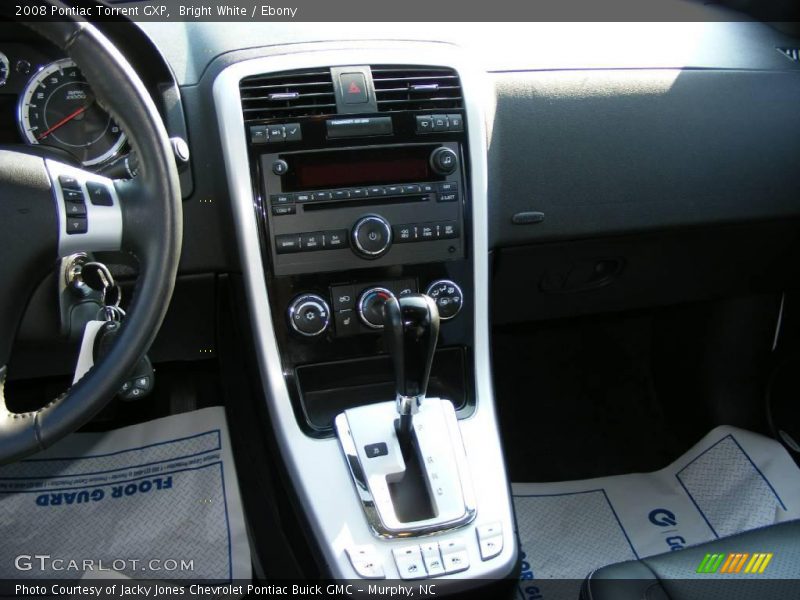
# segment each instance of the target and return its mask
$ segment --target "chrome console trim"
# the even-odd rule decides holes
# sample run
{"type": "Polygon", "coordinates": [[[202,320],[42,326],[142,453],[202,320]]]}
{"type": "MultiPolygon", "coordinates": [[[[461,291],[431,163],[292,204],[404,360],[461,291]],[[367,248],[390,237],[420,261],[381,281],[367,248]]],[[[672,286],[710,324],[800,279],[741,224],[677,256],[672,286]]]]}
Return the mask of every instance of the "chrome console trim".
{"type": "Polygon", "coordinates": [[[334,50],[284,47],[281,54],[248,60],[226,67],[215,79],[213,91],[245,285],[265,395],[279,446],[301,503],[322,552],[322,560],[334,578],[358,579],[345,550],[361,544],[373,544],[390,580],[399,576],[391,551],[400,542],[375,538],[370,531],[359,498],[354,492],[350,469],[336,439],[314,439],[304,434],[296,420],[285,382],[271,314],[259,239],[238,81],[249,75],[306,68],[371,64],[426,64],[451,67],[459,72],[464,93],[470,151],[475,296],[474,305],[476,408],[472,416],[458,422],[472,476],[477,512],[477,521],[456,531],[435,535],[442,543],[455,538],[475,540],[475,527],[485,522],[500,522],[507,540],[498,557],[482,562],[477,545],[469,545],[470,569],[436,578],[438,593],[470,588],[469,578],[490,579],[506,577],[514,568],[518,555],[509,487],[502,455],[491,379],[488,298],[489,274],[487,171],[487,135],[484,108],[491,109],[492,88],[482,71],[475,69],[481,58],[467,55],[460,48],[442,43],[404,42],[373,43],[374,47],[334,50]]]}

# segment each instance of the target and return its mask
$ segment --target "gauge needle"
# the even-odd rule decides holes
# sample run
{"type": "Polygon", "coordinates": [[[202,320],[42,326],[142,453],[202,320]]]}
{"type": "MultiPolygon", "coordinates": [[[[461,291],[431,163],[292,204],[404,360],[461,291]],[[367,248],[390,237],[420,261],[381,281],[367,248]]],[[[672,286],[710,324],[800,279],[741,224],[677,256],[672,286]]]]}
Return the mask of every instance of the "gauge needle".
{"type": "Polygon", "coordinates": [[[92,102],[77,109],[54,124],[41,134],[37,136],[36,140],[41,140],[57,129],[84,112],[91,106],[92,102]]]}

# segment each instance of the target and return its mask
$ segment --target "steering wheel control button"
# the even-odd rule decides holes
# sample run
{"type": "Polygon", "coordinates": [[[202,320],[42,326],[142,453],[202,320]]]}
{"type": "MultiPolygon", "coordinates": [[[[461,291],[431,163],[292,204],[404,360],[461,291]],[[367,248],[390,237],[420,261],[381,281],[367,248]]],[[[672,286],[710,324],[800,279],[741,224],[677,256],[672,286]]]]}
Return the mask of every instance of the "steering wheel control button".
{"type": "Polygon", "coordinates": [[[399,574],[402,579],[418,579],[426,577],[427,574],[422,557],[421,551],[419,546],[405,546],[407,547],[393,549],[394,558],[399,574]]]}
{"type": "Polygon", "coordinates": [[[66,226],[67,234],[71,235],[78,234],[84,234],[88,232],[88,221],[86,217],[67,217],[66,222],[66,226]]]}
{"type": "Polygon", "coordinates": [[[360,219],[353,228],[352,235],[354,246],[358,253],[364,257],[369,258],[376,258],[382,255],[388,251],[391,245],[392,239],[392,231],[388,222],[382,217],[375,215],[371,215],[360,219]]]}
{"type": "Polygon", "coordinates": [[[448,147],[439,147],[432,152],[430,158],[430,164],[435,173],[442,175],[450,175],[458,168],[458,159],[456,153],[448,147]]]}
{"type": "Polygon", "coordinates": [[[447,320],[454,318],[461,310],[463,303],[463,295],[462,291],[458,285],[452,281],[448,280],[437,280],[429,285],[425,293],[436,302],[439,313],[440,319],[447,320]]]}
{"type": "Polygon", "coordinates": [[[421,545],[421,551],[425,567],[429,576],[433,577],[445,574],[444,566],[438,543],[427,543],[421,545]]]}
{"type": "Polygon", "coordinates": [[[87,215],[87,209],[85,203],[71,202],[66,202],[65,206],[67,217],[80,217],[85,218],[87,215]]]}
{"type": "Polygon", "coordinates": [[[271,169],[274,174],[278,176],[281,176],[287,173],[289,169],[289,165],[285,160],[281,159],[276,159],[272,164],[271,169]]]}
{"type": "Polygon", "coordinates": [[[381,579],[385,578],[385,571],[373,545],[364,545],[362,546],[354,546],[346,548],[346,553],[356,573],[361,577],[365,579],[381,579]]]}
{"type": "Polygon", "coordinates": [[[358,312],[362,322],[368,327],[374,329],[382,329],[384,326],[384,306],[387,300],[395,296],[390,290],[383,287],[372,287],[363,292],[359,300],[358,307],[358,312]]]}
{"type": "Polygon", "coordinates": [[[465,546],[461,539],[457,539],[446,542],[443,542],[439,544],[441,554],[444,565],[445,573],[450,574],[460,572],[468,569],[470,565],[469,560],[469,556],[465,546]]]}
{"type": "Polygon", "coordinates": [[[81,187],[77,179],[71,176],[64,175],[60,175],[58,178],[59,183],[63,191],[67,189],[80,191],[81,187]]]}
{"type": "Polygon", "coordinates": [[[503,548],[503,540],[502,527],[499,521],[478,526],[476,530],[479,546],[481,558],[484,562],[499,555],[503,548]]]}
{"type": "Polygon", "coordinates": [[[300,251],[300,236],[295,234],[288,234],[286,235],[280,235],[276,236],[276,250],[277,254],[286,254],[300,251]]]}
{"type": "Polygon", "coordinates": [[[303,336],[312,337],[322,334],[328,327],[330,319],[330,311],[328,306],[324,299],[318,295],[314,294],[306,294],[298,297],[292,302],[289,308],[288,315],[291,326],[296,332],[303,336]]]}
{"type": "Polygon", "coordinates": [[[96,206],[113,206],[113,199],[107,186],[101,183],[89,181],[86,181],[86,187],[91,203],[96,206]]]}
{"type": "Polygon", "coordinates": [[[73,203],[85,203],[85,198],[84,194],[82,190],[78,189],[64,188],[66,189],[62,189],[62,194],[66,202],[73,203]]]}

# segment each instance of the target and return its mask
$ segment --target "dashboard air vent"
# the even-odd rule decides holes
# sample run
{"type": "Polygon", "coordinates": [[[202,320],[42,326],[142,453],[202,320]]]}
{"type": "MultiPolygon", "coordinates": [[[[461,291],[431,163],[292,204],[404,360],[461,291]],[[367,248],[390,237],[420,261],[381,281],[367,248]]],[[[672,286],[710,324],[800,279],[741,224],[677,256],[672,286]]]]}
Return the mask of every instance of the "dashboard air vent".
{"type": "Polygon", "coordinates": [[[412,66],[372,66],[372,72],[378,109],[382,112],[421,110],[458,109],[463,107],[462,91],[458,75],[453,69],[442,67],[412,66]]]}
{"type": "Polygon", "coordinates": [[[275,119],[284,120],[288,118],[336,114],[336,102],[331,74],[328,69],[316,69],[251,76],[243,79],[240,83],[240,90],[245,123],[275,119]]]}

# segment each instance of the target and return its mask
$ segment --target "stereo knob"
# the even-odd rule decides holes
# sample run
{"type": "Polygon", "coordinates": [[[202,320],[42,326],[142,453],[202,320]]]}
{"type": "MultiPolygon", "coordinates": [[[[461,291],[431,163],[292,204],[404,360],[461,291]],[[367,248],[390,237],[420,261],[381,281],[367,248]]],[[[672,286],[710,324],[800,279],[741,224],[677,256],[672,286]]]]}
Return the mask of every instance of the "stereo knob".
{"type": "Polygon", "coordinates": [[[391,245],[392,239],[392,233],[390,225],[384,218],[377,215],[371,215],[362,218],[354,225],[352,232],[352,236],[353,246],[359,254],[366,258],[377,258],[387,252],[391,245]]]}
{"type": "Polygon", "coordinates": [[[456,153],[448,147],[439,147],[434,150],[430,157],[430,164],[432,168],[437,174],[444,175],[452,174],[456,169],[458,165],[458,159],[456,153]]]}
{"type": "Polygon", "coordinates": [[[426,294],[432,298],[435,302],[439,311],[440,320],[448,320],[453,318],[460,312],[464,300],[462,291],[456,283],[450,280],[443,280],[433,281],[426,290],[426,294]]]}
{"type": "Polygon", "coordinates": [[[359,300],[358,305],[358,313],[363,323],[367,326],[374,329],[382,329],[384,325],[384,315],[383,311],[386,301],[395,296],[390,290],[380,287],[373,287],[364,291],[359,300]]]}
{"type": "Polygon", "coordinates": [[[321,296],[314,294],[304,294],[294,299],[289,307],[288,314],[289,321],[295,332],[307,337],[313,337],[321,334],[328,328],[330,321],[330,311],[327,303],[321,296]]]}

